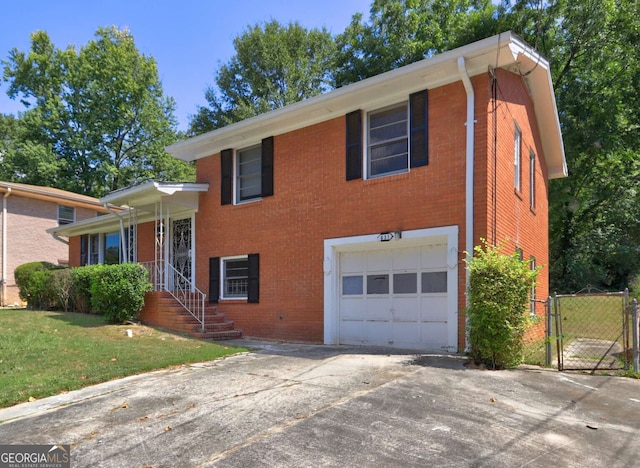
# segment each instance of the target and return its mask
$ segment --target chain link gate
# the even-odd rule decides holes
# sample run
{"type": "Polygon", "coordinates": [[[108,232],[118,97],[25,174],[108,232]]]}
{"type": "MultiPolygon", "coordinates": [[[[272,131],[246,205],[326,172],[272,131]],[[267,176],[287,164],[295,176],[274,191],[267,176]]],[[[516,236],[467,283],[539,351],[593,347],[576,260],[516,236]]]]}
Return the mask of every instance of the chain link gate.
{"type": "Polygon", "coordinates": [[[631,321],[628,291],[616,292],[592,292],[591,287],[575,294],[565,295],[555,295],[551,300],[552,306],[549,318],[555,333],[558,370],[610,370],[629,369],[632,359],[631,330],[631,321]]]}

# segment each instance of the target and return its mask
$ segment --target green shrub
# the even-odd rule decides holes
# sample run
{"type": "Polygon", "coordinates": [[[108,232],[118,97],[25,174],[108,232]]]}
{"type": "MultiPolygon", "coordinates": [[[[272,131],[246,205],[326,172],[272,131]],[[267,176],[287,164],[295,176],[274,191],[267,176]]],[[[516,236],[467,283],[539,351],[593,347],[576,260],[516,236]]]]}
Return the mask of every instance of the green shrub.
{"type": "Polygon", "coordinates": [[[489,247],[483,239],[484,249],[479,245],[474,248],[475,255],[468,263],[470,274],[470,282],[468,294],[469,304],[467,311],[471,355],[477,362],[481,362],[491,368],[512,368],[522,363],[524,352],[524,335],[531,321],[528,311],[529,295],[531,287],[537,276],[539,270],[531,270],[529,262],[520,260],[517,254],[509,256],[500,253],[500,247],[489,247]]]}
{"type": "Polygon", "coordinates": [[[52,294],[46,288],[47,279],[46,272],[60,267],[48,262],[41,261],[39,262],[32,262],[21,265],[16,268],[14,272],[15,281],[19,289],[19,296],[23,301],[27,302],[29,308],[47,309],[51,307],[52,294]]]}
{"type": "Polygon", "coordinates": [[[112,323],[120,323],[137,318],[144,305],[144,299],[145,293],[151,290],[153,286],[149,283],[147,271],[139,264],[126,263],[118,265],[105,265],[100,269],[96,270],[91,282],[91,305],[94,312],[103,315],[112,323]]]}
{"type": "Polygon", "coordinates": [[[72,271],[68,268],[58,269],[49,271],[45,271],[45,294],[49,299],[51,306],[54,310],[62,310],[66,312],[73,308],[74,289],[72,271]]]}
{"type": "Polygon", "coordinates": [[[84,313],[91,313],[93,312],[91,304],[91,287],[93,278],[96,277],[99,271],[104,268],[105,265],[97,264],[80,267],[72,268],[73,288],[73,306],[76,311],[84,313]]]}

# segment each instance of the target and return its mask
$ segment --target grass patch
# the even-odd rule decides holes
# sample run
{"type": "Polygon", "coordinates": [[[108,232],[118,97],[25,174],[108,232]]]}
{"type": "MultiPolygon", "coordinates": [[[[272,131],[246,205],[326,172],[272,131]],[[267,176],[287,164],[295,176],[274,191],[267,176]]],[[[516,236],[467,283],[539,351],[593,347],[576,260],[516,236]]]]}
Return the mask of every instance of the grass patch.
{"type": "Polygon", "coordinates": [[[0,309],[0,407],[7,407],[34,398],[38,399],[117,378],[153,370],[184,364],[211,360],[247,350],[177,335],[138,325],[108,325],[101,316],[75,313],[50,312],[0,309]],[[132,330],[134,336],[129,338],[126,333],[127,328],[132,330]]]}
{"type": "Polygon", "coordinates": [[[617,341],[621,339],[623,324],[623,301],[621,296],[578,296],[574,297],[562,297],[560,301],[562,320],[562,331],[566,345],[575,337],[617,341]]]}

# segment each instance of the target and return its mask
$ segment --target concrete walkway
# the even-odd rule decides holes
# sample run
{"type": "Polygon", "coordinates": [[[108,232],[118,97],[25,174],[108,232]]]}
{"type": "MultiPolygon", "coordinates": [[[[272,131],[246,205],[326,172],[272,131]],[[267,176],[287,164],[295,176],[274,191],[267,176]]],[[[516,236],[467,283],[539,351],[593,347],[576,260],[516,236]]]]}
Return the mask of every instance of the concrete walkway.
{"type": "Polygon", "coordinates": [[[257,350],[217,361],[125,378],[0,411],[0,444],[71,444],[72,467],[178,467],[201,466],[250,467],[366,466],[378,467],[438,466],[539,467],[627,467],[640,465],[640,381],[615,377],[581,375],[536,368],[523,368],[513,371],[486,371],[464,367],[465,359],[459,356],[421,355],[364,348],[240,342],[257,350]]]}

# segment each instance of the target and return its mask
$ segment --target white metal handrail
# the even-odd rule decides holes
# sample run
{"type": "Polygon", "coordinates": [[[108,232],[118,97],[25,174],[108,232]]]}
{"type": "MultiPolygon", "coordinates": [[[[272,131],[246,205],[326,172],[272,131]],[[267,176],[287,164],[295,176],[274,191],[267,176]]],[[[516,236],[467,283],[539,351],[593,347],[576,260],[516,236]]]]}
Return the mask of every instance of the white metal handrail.
{"type": "Polygon", "coordinates": [[[203,331],[205,328],[205,303],[206,295],[200,290],[188,279],[173,267],[170,263],[162,262],[142,262],[141,264],[149,273],[149,279],[153,286],[155,291],[164,291],[169,293],[198,321],[203,331]]]}

